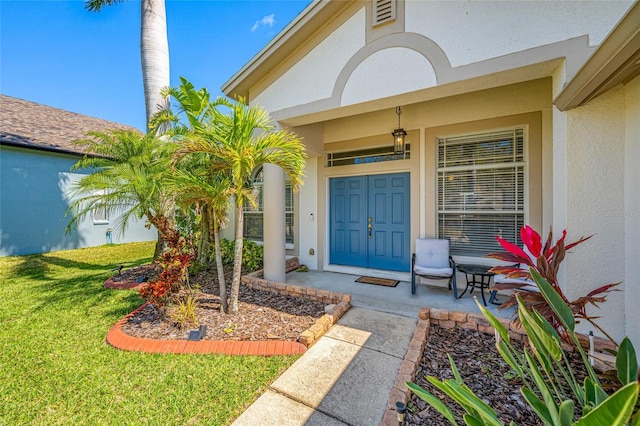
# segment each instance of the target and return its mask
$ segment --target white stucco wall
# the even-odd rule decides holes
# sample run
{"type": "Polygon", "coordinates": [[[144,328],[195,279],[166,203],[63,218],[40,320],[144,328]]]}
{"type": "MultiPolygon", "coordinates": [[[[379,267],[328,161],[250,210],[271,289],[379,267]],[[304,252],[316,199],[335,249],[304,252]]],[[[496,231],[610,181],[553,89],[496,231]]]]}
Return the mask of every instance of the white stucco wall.
{"type": "Polygon", "coordinates": [[[416,51],[405,48],[396,47],[379,51],[370,56],[359,65],[350,76],[343,92],[341,105],[349,105],[399,94],[434,86],[437,84],[436,77],[433,67],[427,59],[416,51]]]}
{"type": "MultiPolygon", "coordinates": [[[[566,257],[566,291],[572,300],[602,285],[625,280],[625,199],[624,179],[625,149],[625,90],[620,86],[585,105],[567,113],[567,219],[568,241],[573,241],[581,236],[594,235],[591,239],[577,247],[566,257]]],[[[589,314],[603,316],[597,322],[617,340],[624,336],[626,282],[619,286],[622,291],[610,293],[601,309],[588,309],[589,314]]],[[[583,324],[582,332],[590,328],[583,324]]]]}
{"type": "Polygon", "coordinates": [[[453,67],[480,61],[587,34],[591,45],[598,45],[631,5],[631,1],[466,1],[414,1],[410,0],[405,2],[406,12],[405,30],[425,35],[440,45],[446,53],[453,67]]]}
{"type": "Polygon", "coordinates": [[[300,187],[299,194],[299,225],[298,229],[300,233],[299,238],[299,262],[313,270],[318,269],[318,254],[317,227],[319,222],[318,215],[317,201],[318,197],[318,164],[322,165],[322,157],[312,157],[307,159],[305,167],[305,173],[304,184],[300,187]],[[312,249],[314,254],[309,254],[312,249]]]}
{"type": "Polygon", "coordinates": [[[365,45],[365,9],[363,8],[350,18],[335,31],[325,39],[261,93],[252,100],[251,104],[258,104],[270,111],[276,111],[284,108],[303,104],[320,99],[330,98],[338,75],[347,62],[359,49],[365,45]]]}
{"type": "Polygon", "coordinates": [[[639,360],[640,358],[640,246],[640,191],[639,187],[640,181],[640,77],[637,77],[634,81],[627,85],[625,90],[626,104],[626,134],[625,157],[625,187],[624,196],[625,204],[624,208],[625,230],[625,273],[624,280],[627,291],[625,297],[626,335],[628,335],[634,344],[639,360]]]}

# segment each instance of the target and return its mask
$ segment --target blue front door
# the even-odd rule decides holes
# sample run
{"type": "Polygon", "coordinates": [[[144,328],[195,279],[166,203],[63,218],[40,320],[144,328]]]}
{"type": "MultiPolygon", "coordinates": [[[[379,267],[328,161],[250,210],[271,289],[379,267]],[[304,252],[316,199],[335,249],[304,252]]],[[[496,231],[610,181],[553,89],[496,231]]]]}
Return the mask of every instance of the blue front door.
{"type": "Polygon", "coordinates": [[[330,263],[335,264],[399,271],[410,271],[410,218],[409,173],[395,173],[391,174],[337,178],[330,178],[330,263]]]}

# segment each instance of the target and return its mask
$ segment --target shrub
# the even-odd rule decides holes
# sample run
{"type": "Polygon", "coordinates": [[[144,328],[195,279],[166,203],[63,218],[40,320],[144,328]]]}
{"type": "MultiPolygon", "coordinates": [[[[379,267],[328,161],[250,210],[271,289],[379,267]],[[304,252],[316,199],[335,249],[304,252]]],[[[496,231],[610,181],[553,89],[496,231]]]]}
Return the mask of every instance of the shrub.
{"type": "MultiPolygon", "coordinates": [[[[629,339],[625,338],[620,345],[616,359],[617,378],[622,386],[611,394],[607,394],[590,364],[588,357],[578,342],[575,326],[576,322],[571,307],[537,271],[530,267],[531,275],[548,305],[562,326],[566,337],[572,340],[587,372],[587,376],[582,383],[576,379],[576,375],[563,349],[560,335],[542,315],[527,306],[521,297],[516,296],[519,316],[528,338],[528,344],[520,352],[511,344],[508,331],[500,321],[476,301],[483,314],[496,331],[496,346],[503,359],[520,378],[524,384],[521,389],[521,394],[545,425],[562,426],[575,425],[626,425],[631,421],[632,425],[640,424],[640,416],[636,407],[639,389],[636,353],[629,339]],[[575,415],[576,407],[578,413],[577,420],[575,415]]],[[[427,380],[450,397],[466,411],[464,422],[469,425],[503,425],[492,408],[479,398],[474,393],[463,381],[453,361],[449,356],[454,379],[441,380],[429,375],[427,380]]],[[[413,383],[406,384],[418,397],[424,400],[452,423],[457,424],[450,409],[437,397],[413,383]]]]}
{"type": "MultiPolygon", "coordinates": [[[[526,253],[523,249],[499,237],[495,237],[506,252],[492,253],[487,256],[504,261],[515,263],[515,266],[498,266],[491,269],[492,272],[515,278],[525,278],[532,279],[532,275],[528,268],[541,275],[561,299],[570,309],[574,318],[586,320],[603,333],[614,343],[613,339],[594,321],[597,317],[589,316],[586,311],[586,305],[591,304],[595,306],[605,301],[607,293],[613,290],[619,283],[607,284],[599,287],[571,302],[564,293],[558,281],[557,274],[561,264],[568,250],[589,239],[591,236],[581,238],[577,241],[565,245],[566,230],[553,246],[551,229],[543,246],[541,236],[527,224],[520,229],[521,239],[530,254],[526,253]],[[527,270],[522,269],[517,265],[527,265],[527,270]]],[[[508,290],[513,289],[514,291],[501,306],[500,309],[518,305],[517,297],[521,297],[527,306],[541,314],[560,334],[567,343],[572,344],[572,340],[564,332],[562,324],[543,295],[536,292],[519,292],[519,287],[523,287],[527,284],[496,284],[493,290],[508,290]]]]}
{"type": "Polygon", "coordinates": [[[181,236],[180,232],[174,229],[169,229],[168,224],[162,231],[166,241],[167,247],[163,252],[158,263],[163,269],[159,276],[140,290],[140,295],[149,303],[155,304],[156,308],[164,315],[164,308],[171,295],[181,289],[183,283],[188,281],[188,267],[193,256],[188,247],[188,242],[181,236]]]}
{"type": "Polygon", "coordinates": [[[181,331],[185,329],[187,325],[192,324],[196,326],[199,326],[196,315],[196,310],[198,306],[197,297],[193,294],[187,294],[186,297],[178,299],[172,311],[169,315],[171,319],[177,323],[181,331]]]}
{"type": "MultiPolygon", "coordinates": [[[[243,267],[249,271],[255,271],[261,269],[263,266],[263,254],[265,249],[252,240],[244,239],[243,246],[243,267]]],[[[225,239],[220,240],[220,246],[222,261],[223,265],[233,265],[234,261],[234,257],[235,241],[225,239]]],[[[215,259],[215,254],[211,256],[215,259]]]]}

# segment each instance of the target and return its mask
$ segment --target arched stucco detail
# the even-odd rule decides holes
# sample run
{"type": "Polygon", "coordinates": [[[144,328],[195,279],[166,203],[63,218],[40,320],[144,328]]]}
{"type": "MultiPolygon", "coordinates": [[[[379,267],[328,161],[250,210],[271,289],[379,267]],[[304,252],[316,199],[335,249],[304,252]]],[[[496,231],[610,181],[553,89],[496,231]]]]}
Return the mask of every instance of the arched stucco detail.
{"type": "Polygon", "coordinates": [[[444,51],[434,42],[428,38],[422,35],[414,33],[396,33],[378,39],[373,42],[366,45],[353,55],[343,68],[336,80],[332,95],[333,101],[339,104],[344,94],[345,88],[354,71],[368,58],[378,52],[386,49],[395,48],[405,48],[413,50],[423,56],[431,65],[435,74],[436,86],[440,80],[441,77],[451,70],[451,65],[444,51]]]}
{"type": "Polygon", "coordinates": [[[438,85],[433,65],[419,53],[413,50],[402,47],[394,47],[375,52],[363,61],[353,72],[344,88],[340,102],[341,106],[345,106],[415,91],[438,85]]]}

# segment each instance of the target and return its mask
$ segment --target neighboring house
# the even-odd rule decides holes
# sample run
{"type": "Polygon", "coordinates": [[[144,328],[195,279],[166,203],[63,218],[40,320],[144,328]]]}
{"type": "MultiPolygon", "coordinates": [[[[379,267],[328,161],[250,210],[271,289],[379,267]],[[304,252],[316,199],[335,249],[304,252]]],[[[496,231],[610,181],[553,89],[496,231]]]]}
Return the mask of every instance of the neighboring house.
{"type": "MultiPolygon", "coordinates": [[[[594,237],[569,254],[559,276],[570,299],[606,283],[623,282],[599,311],[588,311],[603,317],[600,322],[617,340],[628,334],[640,348],[640,190],[640,107],[639,48],[640,4],[631,1],[463,2],[371,0],[367,1],[315,1],[223,86],[226,96],[242,96],[266,108],[278,122],[302,135],[309,155],[305,181],[293,204],[293,250],[310,269],[407,278],[415,238],[436,236],[449,238],[457,261],[489,263],[486,254],[500,249],[494,238],[498,235],[520,245],[518,229],[528,223],[545,236],[551,226],[557,238],[566,227],[569,241],[594,233],[594,237]],[[396,127],[406,130],[405,150],[394,151],[391,133],[396,127]]],[[[280,223],[284,205],[276,212],[265,211],[264,223],[280,223]]],[[[264,199],[281,186],[281,177],[275,186],[264,173],[264,199]]],[[[266,252],[283,246],[282,238],[265,240],[266,252]]]]}
{"type": "Polygon", "coordinates": [[[0,256],[29,254],[115,243],[155,240],[157,235],[155,229],[146,229],[143,221],[131,224],[123,235],[115,228],[114,218],[106,211],[97,212],[80,222],[76,230],[68,234],[64,232],[70,218],[63,217],[70,203],[67,194],[71,182],[83,176],[80,172],[70,173],[70,168],[84,155],[72,144],[73,140],[85,138],[88,131],[105,131],[116,128],[131,128],[118,124],[7,96],[0,94],[0,256]]]}

